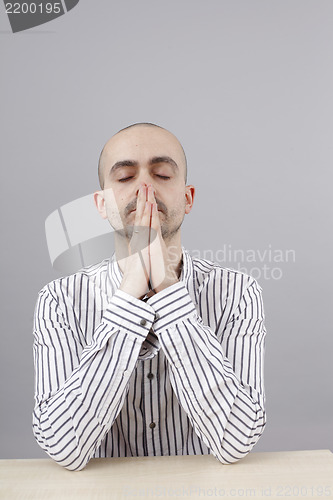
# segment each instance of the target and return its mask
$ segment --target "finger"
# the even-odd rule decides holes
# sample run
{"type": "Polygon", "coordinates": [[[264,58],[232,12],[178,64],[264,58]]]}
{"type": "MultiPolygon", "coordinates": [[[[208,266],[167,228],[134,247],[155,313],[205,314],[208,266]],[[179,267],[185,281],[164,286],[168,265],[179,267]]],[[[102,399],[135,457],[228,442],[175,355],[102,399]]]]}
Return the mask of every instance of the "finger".
{"type": "Polygon", "coordinates": [[[151,275],[152,287],[156,290],[163,282],[165,278],[166,274],[166,267],[165,256],[164,252],[165,246],[161,233],[161,227],[157,205],[157,203],[154,203],[152,209],[152,214],[150,232],[150,239],[149,250],[151,271],[151,275]]]}
{"type": "Polygon", "coordinates": [[[161,232],[161,227],[158,209],[157,203],[155,201],[152,206],[151,226],[158,234],[161,232]]]}
{"type": "Polygon", "coordinates": [[[148,201],[146,202],[145,203],[145,208],[141,221],[141,225],[144,226],[150,226],[152,210],[152,205],[154,205],[150,202],[148,201]]]}
{"type": "Polygon", "coordinates": [[[145,184],[142,184],[139,189],[137,200],[136,213],[134,224],[136,226],[140,226],[141,224],[141,220],[143,216],[145,208],[146,199],[147,193],[147,188],[145,184]]]}
{"type": "Polygon", "coordinates": [[[150,224],[150,235],[149,239],[150,251],[153,255],[158,249],[157,240],[161,240],[162,239],[161,228],[159,217],[159,213],[157,207],[157,203],[154,203],[152,207],[152,212],[150,224]]]}
{"type": "Polygon", "coordinates": [[[145,202],[143,214],[140,220],[136,220],[136,223],[133,229],[133,233],[131,241],[132,250],[135,249],[135,251],[142,250],[146,249],[149,245],[150,226],[151,214],[151,202],[145,202]]]}
{"type": "Polygon", "coordinates": [[[152,203],[156,203],[154,187],[153,189],[152,185],[148,185],[147,190],[147,201],[151,202],[152,203]]]}

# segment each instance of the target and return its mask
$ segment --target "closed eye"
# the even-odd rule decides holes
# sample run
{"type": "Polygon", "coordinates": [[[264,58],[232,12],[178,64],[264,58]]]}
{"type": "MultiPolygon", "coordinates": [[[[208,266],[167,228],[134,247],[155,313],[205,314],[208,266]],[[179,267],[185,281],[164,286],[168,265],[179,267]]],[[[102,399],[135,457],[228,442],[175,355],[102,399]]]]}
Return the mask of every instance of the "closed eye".
{"type": "MultiPolygon", "coordinates": [[[[133,176],[127,176],[127,177],[119,179],[118,178],[118,182],[126,182],[133,178],[133,176]]],[[[155,174],[156,176],[157,177],[163,180],[168,180],[171,178],[168,176],[161,175],[159,174],[155,174]]]]}
{"type": "Polygon", "coordinates": [[[119,182],[125,182],[131,179],[132,177],[133,179],[133,176],[129,176],[124,178],[118,179],[119,182]]]}

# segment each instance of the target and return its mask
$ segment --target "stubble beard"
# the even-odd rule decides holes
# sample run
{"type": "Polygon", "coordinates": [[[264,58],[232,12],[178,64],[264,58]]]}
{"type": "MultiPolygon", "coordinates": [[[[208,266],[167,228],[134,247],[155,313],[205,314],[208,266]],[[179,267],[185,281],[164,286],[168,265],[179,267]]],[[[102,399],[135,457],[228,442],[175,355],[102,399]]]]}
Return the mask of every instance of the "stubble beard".
{"type": "MultiPolygon", "coordinates": [[[[183,222],[185,215],[185,204],[182,208],[182,216],[180,221],[179,216],[181,208],[176,209],[169,211],[166,205],[162,202],[158,200],[157,204],[159,211],[162,215],[160,217],[161,230],[161,234],[163,239],[166,243],[170,242],[179,231],[183,222]]],[[[117,230],[117,234],[122,237],[127,239],[128,243],[130,241],[133,235],[134,225],[127,223],[127,219],[131,212],[136,206],[136,200],[134,200],[126,206],[122,219],[123,221],[123,229],[117,230]]]]}
{"type": "MultiPolygon", "coordinates": [[[[173,219],[176,219],[178,214],[174,213],[169,215],[165,214],[165,220],[161,224],[161,234],[163,239],[166,243],[172,240],[174,237],[180,230],[184,217],[183,217],[181,221],[173,224],[173,219]]],[[[125,225],[124,223],[124,227],[115,231],[120,237],[126,239],[128,243],[133,236],[134,226],[132,225],[125,225]]]]}
{"type": "MultiPolygon", "coordinates": [[[[177,235],[180,230],[183,221],[184,216],[179,223],[172,224],[168,223],[167,224],[168,220],[161,224],[161,233],[162,237],[165,242],[169,242],[177,235]]],[[[171,222],[172,220],[172,215],[171,217],[171,222]]]]}

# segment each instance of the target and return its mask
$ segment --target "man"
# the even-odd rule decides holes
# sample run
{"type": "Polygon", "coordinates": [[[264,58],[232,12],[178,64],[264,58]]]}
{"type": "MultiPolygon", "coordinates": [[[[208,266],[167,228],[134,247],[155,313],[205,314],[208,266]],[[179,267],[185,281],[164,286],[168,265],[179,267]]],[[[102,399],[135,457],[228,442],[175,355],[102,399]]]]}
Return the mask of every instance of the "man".
{"type": "Polygon", "coordinates": [[[260,288],[254,279],[241,273],[223,268],[205,260],[193,259],[181,245],[181,225],[185,214],[191,213],[195,189],[186,183],[186,158],[180,142],[167,130],[152,124],[135,124],[117,133],[104,147],[99,161],[99,177],[102,189],[93,195],[100,215],[109,220],[115,231],[115,256],[97,265],[82,269],[74,275],[56,280],[40,291],[35,313],[34,350],[36,376],[33,427],[36,440],[55,461],[72,471],[82,469],[92,457],[109,457],[211,453],[225,465],[236,461],[249,452],[262,434],[265,424],[263,377],[264,321],[260,288]]]}

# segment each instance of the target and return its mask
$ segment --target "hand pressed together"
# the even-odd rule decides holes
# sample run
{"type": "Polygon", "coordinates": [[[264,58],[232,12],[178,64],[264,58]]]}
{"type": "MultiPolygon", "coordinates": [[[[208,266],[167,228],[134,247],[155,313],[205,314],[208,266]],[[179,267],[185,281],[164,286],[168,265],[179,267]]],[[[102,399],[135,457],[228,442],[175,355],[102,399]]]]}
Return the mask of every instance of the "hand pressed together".
{"type": "Polygon", "coordinates": [[[162,236],[160,218],[158,207],[155,197],[154,190],[151,185],[142,184],[138,193],[136,211],[132,236],[128,244],[128,256],[124,259],[123,270],[123,278],[120,289],[137,298],[141,298],[151,291],[157,293],[162,290],[178,281],[177,268],[172,260],[162,236]]]}

